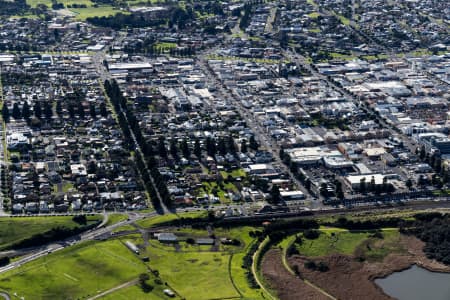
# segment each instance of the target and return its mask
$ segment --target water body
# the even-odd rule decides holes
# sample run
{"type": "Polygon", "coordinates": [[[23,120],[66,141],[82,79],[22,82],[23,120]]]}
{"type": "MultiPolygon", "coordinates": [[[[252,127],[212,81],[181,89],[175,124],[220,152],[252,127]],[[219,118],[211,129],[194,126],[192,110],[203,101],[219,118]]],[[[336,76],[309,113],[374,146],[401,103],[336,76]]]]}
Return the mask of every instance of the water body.
{"type": "Polygon", "coordinates": [[[382,288],[385,293],[390,296],[400,300],[422,300],[426,299],[435,300],[450,300],[450,273],[446,273],[432,272],[415,265],[408,269],[400,272],[396,272],[382,279],[376,279],[375,283],[382,288]]]}

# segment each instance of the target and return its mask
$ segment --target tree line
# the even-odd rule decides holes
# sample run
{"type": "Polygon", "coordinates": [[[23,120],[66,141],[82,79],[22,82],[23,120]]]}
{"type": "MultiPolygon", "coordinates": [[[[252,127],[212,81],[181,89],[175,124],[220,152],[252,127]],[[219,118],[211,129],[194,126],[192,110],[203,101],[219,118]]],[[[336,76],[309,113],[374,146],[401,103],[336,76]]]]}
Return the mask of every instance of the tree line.
{"type": "Polygon", "coordinates": [[[162,202],[169,208],[173,207],[172,200],[165,181],[157,167],[156,161],[154,157],[155,153],[151,145],[144,138],[138,121],[132,109],[128,107],[126,98],[122,94],[118,85],[114,79],[112,82],[106,80],[104,84],[105,91],[109,97],[117,114],[119,125],[121,127],[124,137],[125,146],[131,151],[135,150],[134,146],[135,146],[132,136],[133,133],[137,143],[141,150],[144,156],[143,158],[139,151],[134,152],[137,166],[140,171],[146,188],[149,193],[154,208],[158,210],[162,208],[158,198],[158,194],[160,195],[162,202]]]}
{"type": "Polygon", "coordinates": [[[425,242],[424,252],[428,258],[434,259],[447,265],[450,265],[450,216],[446,214],[436,213],[429,214],[419,214],[415,215],[415,221],[409,226],[401,226],[400,229],[401,233],[413,235],[425,242]]]}
{"type": "Polygon", "coordinates": [[[71,228],[60,226],[51,229],[43,233],[39,233],[32,236],[31,237],[18,242],[8,247],[8,249],[19,249],[23,248],[34,247],[57,241],[63,240],[70,237],[81,233],[88,230],[96,227],[100,222],[101,221],[88,225],[71,228]]]}

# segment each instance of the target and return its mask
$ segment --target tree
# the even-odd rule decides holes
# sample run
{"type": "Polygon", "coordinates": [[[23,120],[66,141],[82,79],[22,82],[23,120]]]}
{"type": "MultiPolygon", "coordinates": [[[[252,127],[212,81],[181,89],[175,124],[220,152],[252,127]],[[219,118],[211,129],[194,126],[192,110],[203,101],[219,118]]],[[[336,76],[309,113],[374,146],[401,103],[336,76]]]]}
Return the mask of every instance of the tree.
{"type": "Polygon", "coordinates": [[[43,118],[42,117],[42,111],[41,106],[39,102],[35,102],[34,107],[33,105],[34,116],[39,119],[43,118]]]}
{"type": "Polygon", "coordinates": [[[387,192],[388,190],[388,186],[389,184],[387,180],[387,177],[383,177],[382,187],[381,191],[382,189],[382,192],[387,192]]]}
{"type": "Polygon", "coordinates": [[[215,142],[212,138],[208,137],[207,136],[206,143],[206,149],[209,156],[215,156],[217,150],[216,147],[215,142]]]}
{"type": "Polygon", "coordinates": [[[314,261],[309,260],[304,263],[304,267],[311,270],[315,270],[317,267],[317,266],[314,261]]]}
{"type": "Polygon", "coordinates": [[[329,270],[329,269],[328,265],[324,262],[319,262],[318,266],[317,264],[317,269],[321,272],[325,272],[329,270]]]}
{"type": "Polygon", "coordinates": [[[74,104],[68,104],[68,109],[69,115],[72,120],[75,118],[75,109],[73,105],[74,104]]]}
{"type": "Polygon", "coordinates": [[[373,176],[371,177],[370,186],[370,191],[374,191],[375,189],[376,184],[375,179],[375,177],[373,176]]]}
{"type": "Polygon", "coordinates": [[[411,179],[409,178],[408,178],[405,184],[408,189],[411,189],[413,185],[413,183],[411,179]]]}
{"type": "Polygon", "coordinates": [[[289,40],[289,38],[286,32],[287,31],[280,31],[279,35],[279,39],[280,47],[284,49],[287,47],[289,40]]]}
{"type": "Polygon", "coordinates": [[[190,156],[190,150],[188,144],[186,140],[183,140],[180,145],[180,148],[182,152],[184,157],[189,158],[190,156]]]}
{"type": "Polygon", "coordinates": [[[89,162],[87,166],[87,170],[88,174],[96,174],[97,170],[97,165],[95,161],[93,160],[89,161],[89,162]]]}
{"type": "Polygon", "coordinates": [[[29,120],[30,116],[30,109],[29,105],[27,101],[26,100],[22,108],[22,116],[25,120],[29,120]]]}
{"type": "Polygon", "coordinates": [[[442,162],[441,157],[437,156],[434,162],[434,166],[433,166],[436,173],[440,173],[441,171],[442,166],[442,162]]]}
{"type": "Polygon", "coordinates": [[[150,277],[147,273],[143,273],[139,275],[139,284],[142,290],[146,293],[148,293],[152,291],[154,287],[148,284],[147,282],[150,278],[150,277]]]}
{"type": "Polygon", "coordinates": [[[325,197],[329,197],[328,196],[327,184],[323,182],[324,183],[321,183],[319,190],[320,194],[325,197]]]}
{"type": "Polygon", "coordinates": [[[246,153],[247,151],[247,142],[244,138],[241,143],[240,150],[242,153],[246,153]]]}
{"type": "Polygon", "coordinates": [[[81,119],[84,119],[85,116],[84,107],[82,103],[83,102],[78,102],[78,105],[77,110],[78,114],[81,119]]]}
{"type": "Polygon", "coordinates": [[[4,257],[0,258],[0,267],[2,267],[8,265],[10,262],[10,258],[8,257],[4,257]]]}
{"type": "Polygon", "coordinates": [[[305,188],[309,191],[310,191],[311,187],[311,180],[308,178],[307,178],[304,183],[305,188]]]}
{"type": "Polygon", "coordinates": [[[9,119],[10,115],[9,110],[6,104],[7,103],[4,103],[2,109],[2,117],[4,122],[9,122],[9,119]]]}
{"type": "Polygon", "coordinates": [[[308,229],[304,231],[303,236],[307,239],[314,240],[312,239],[317,239],[319,237],[320,233],[318,230],[310,229],[308,229]]]}
{"type": "Polygon", "coordinates": [[[106,105],[103,101],[100,105],[100,115],[105,118],[106,118],[108,114],[107,110],[106,105]]]}
{"type": "Polygon", "coordinates": [[[194,154],[198,157],[196,158],[201,158],[201,148],[200,143],[198,139],[196,139],[194,145],[194,154]]]}
{"type": "Polygon", "coordinates": [[[234,140],[232,136],[228,136],[226,143],[227,148],[230,153],[235,154],[236,152],[236,146],[234,140]]]}
{"type": "Polygon", "coordinates": [[[62,105],[61,101],[57,101],[56,106],[56,113],[59,114],[57,115],[61,117],[62,115],[62,105]]]}
{"type": "Polygon", "coordinates": [[[252,135],[250,138],[249,142],[249,146],[252,150],[257,151],[259,146],[259,145],[256,141],[254,136],[252,135]]]}
{"type": "Polygon", "coordinates": [[[277,185],[273,185],[271,191],[270,196],[271,194],[271,199],[270,203],[273,204],[278,204],[281,200],[281,196],[279,188],[277,185]]]}
{"type": "Polygon", "coordinates": [[[96,109],[94,104],[92,102],[90,105],[90,115],[94,120],[96,117],[96,109]]]}
{"type": "Polygon", "coordinates": [[[342,183],[340,181],[336,180],[335,185],[335,193],[337,198],[341,200],[345,199],[344,198],[344,194],[342,188],[342,183]]]}
{"type": "Polygon", "coordinates": [[[51,103],[47,102],[45,102],[44,107],[44,114],[46,118],[47,119],[51,119],[53,115],[53,113],[51,103]]]}
{"type": "Polygon", "coordinates": [[[219,138],[218,144],[217,147],[219,152],[223,157],[227,152],[227,148],[225,142],[223,138],[219,138]]]}
{"type": "Polygon", "coordinates": [[[174,159],[178,159],[178,150],[176,142],[173,138],[170,143],[170,152],[172,156],[174,159]]]}
{"type": "Polygon", "coordinates": [[[364,177],[360,179],[360,184],[359,189],[361,193],[365,193],[366,191],[366,178],[364,177]]]}
{"type": "Polygon", "coordinates": [[[163,158],[167,158],[167,150],[165,145],[165,141],[164,137],[160,137],[159,139],[158,148],[158,152],[159,156],[163,158]]]}
{"type": "Polygon", "coordinates": [[[12,117],[15,119],[20,119],[21,117],[21,112],[19,106],[17,102],[15,102],[13,106],[12,117]]]}
{"type": "Polygon", "coordinates": [[[420,152],[419,156],[422,161],[424,159],[426,155],[425,146],[422,145],[421,149],[420,147],[420,152]]]}

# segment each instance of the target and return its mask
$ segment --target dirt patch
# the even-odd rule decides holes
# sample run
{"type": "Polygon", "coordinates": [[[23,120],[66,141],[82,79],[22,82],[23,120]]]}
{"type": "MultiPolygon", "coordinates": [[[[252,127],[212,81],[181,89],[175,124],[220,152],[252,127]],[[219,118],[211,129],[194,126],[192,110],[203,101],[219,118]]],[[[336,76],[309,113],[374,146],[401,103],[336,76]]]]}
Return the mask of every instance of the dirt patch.
{"type": "Polygon", "coordinates": [[[329,299],[305,283],[300,279],[288,272],[284,266],[282,260],[282,252],[278,249],[270,249],[264,256],[261,263],[261,269],[263,276],[269,287],[277,292],[277,296],[282,300],[295,300],[302,299],[322,300],[329,299]]]}
{"type": "MultiPolygon", "coordinates": [[[[344,299],[348,300],[352,299],[383,300],[392,298],[384,294],[382,290],[373,281],[375,278],[384,277],[396,271],[402,270],[416,264],[434,271],[439,271],[450,272],[450,267],[446,266],[426,257],[422,250],[424,243],[412,236],[401,236],[400,242],[406,251],[399,253],[392,253],[388,255],[380,261],[374,262],[360,261],[353,256],[349,256],[337,254],[327,256],[313,259],[316,262],[323,261],[329,266],[329,271],[325,272],[313,271],[304,267],[304,262],[312,259],[299,255],[294,255],[288,259],[288,263],[292,266],[297,265],[303,278],[307,279],[338,299],[344,299]]],[[[313,298],[301,298],[304,299],[315,299],[313,298]]]]}

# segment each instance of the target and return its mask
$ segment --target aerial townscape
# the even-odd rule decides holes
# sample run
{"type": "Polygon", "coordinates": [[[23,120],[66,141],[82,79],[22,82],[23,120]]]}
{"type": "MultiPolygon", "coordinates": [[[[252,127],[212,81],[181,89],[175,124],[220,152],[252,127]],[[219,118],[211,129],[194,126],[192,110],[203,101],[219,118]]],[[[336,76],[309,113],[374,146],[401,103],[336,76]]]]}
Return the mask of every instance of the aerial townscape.
{"type": "Polygon", "coordinates": [[[389,300],[450,300],[450,1],[437,0],[0,0],[0,300],[77,299],[296,300],[389,300]]]}

